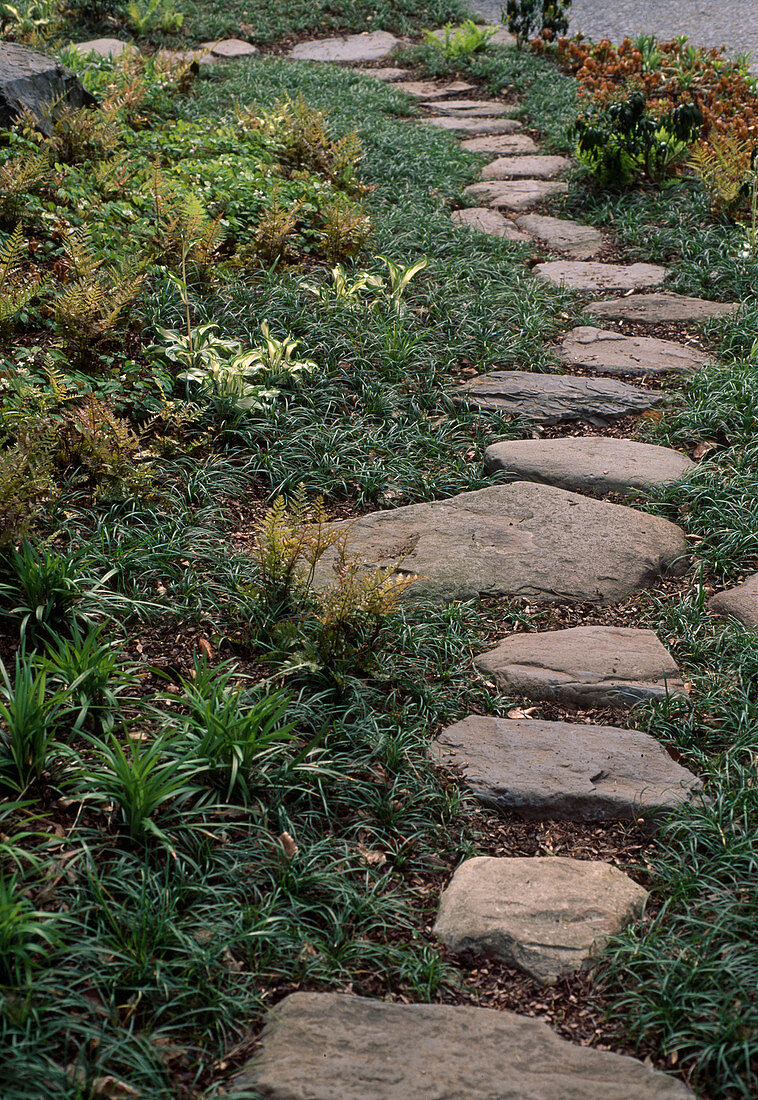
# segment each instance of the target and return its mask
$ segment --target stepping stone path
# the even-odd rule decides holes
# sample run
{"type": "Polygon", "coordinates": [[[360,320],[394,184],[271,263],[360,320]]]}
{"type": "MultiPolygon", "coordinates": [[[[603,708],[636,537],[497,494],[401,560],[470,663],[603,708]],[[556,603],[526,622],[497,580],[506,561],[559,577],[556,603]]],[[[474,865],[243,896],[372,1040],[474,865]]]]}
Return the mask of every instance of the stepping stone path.
{"type": "Polygon", "coordinates": [[[562,174],[570,167],[570,162],[563,157],[557,156],[524,156],[501,157],[484,167],[481,174],[483,179],[496,181],[516,179],[549,179],[562,174]]]}
{"type": "Polygon", "coordinates": [[[424,125],[431,125],[441,129],[461,133],[479,135],[499,135],[516,133],[522,129],[522,124],[515,119],[505,118],[461,118],[443,116],[423,118],[424,125]]]}
{"type": "Polygon", "coordinates": [[[209,51],[214,58],[221,59],[236,59],[255,55],[260,52],[256,47],[245,41],[238,39],[228,39],[202,43],[200,49],[209,51]]]}
{"type": "Polygon", "coordinates": [[[727,316],[737,311],[739,305],[732,303],[721,303],[668,293],[634,295],[621,298],[594,302],[585,307],[584,312],[609,320],[628,321],[641,324],[659,324],[697,322],[703,322],[714,317],[727,316]]]}
{"type": "Polygon", "coordinates": [[[546,985],[583,968],[607,938],[641,915],[648,892],[605,861],[583,861],[554,856],[529,858],[474,857],[462,863],[442,895],[434,933],[453,953],[492,956],[514,966],[546,985]]]}
{"type": "Polygon", "coordinates": [[[538,152],[538,147],[531,138],[523,134],[492,135],[472,138],[461,142],[461,146],[464,150],[477,153],[506,154],[521,154],[525,155],[538,152]]]}
{"type": "Polygon", "coordinates": [[[487,181],[467,186],[464,193],[486,203],[492,207],[514,211],[523,211],[555,195],[568,192],[567,184],[562,182],[533,179],[507,181],[487,181]]]}
{"type": "Polygon", "coordinates": [[[578,290],[591,291],[603,290],[610,291],[618,291],[638,289],[659,285],[665,279],[666,271],[662,266],[644,263],[636,263],[628,266],[595,262],[563,261],[552,261],[547,263],[537,264],[534,274],[548,282],[578,290]]]}
{"type": "Polygon", "coordinates": [[[459,99],[442,101],[422,102],[421,106],[432,110],[438,115],[450,116],[461,119],[501,118],[510,114],[511,110],[498,101],[483,101],[459,99]]]}
{"type": "Polygon", "coordinates": [[[686,347],[671,341],[645,337],[628,337],[614,331],[590,327],[577,327],[564,338],[558,356],[565,363],[614,375],[657,375],[672,372],[685,373],[706,365],[709,357],[695,348],[686,347]]]}
{"type": "Polygon", "coordinates": [[[717,594],[710,599],[708,603],[710,610],[719,615],[732,617],[738,620],[745,626],[752,629],[758,629],[758,572],[747,579],[743,584],[717,594]]]}
{"type": "Polygon", "coordinates": [[[478,208],[474,207],[455,211],[451,215],[451,220],[457,225],[466,227],[492,236],[501,237],[514,242],[521,242],[533,240],[529,234],[521,231],[515,223],[507,219],[497,211],[487,208],[478,208]]]}
{"type": "Polygon", "coordinates": [[[299,43],[286,55],[293,59],[342,64],[364,63],[380,60],[392,53],[399,46],[406,43],[385,31],[373,31],[346,36],[299,43]]]}
{"type": "Polygon", "coordinates": [[[378,67],[376,68],[355,68],[354,71],[362,75],[369,76],[383,82],[391,83],[413,78],[413,71],[394,67],[378,67]]]}
{"type": "Polygon", "coordinates": [[[628,706],[647,699],[661,699],[668,695],[685,694],[677,664],[652,630],[592,625],[559,630],[513,634],[505,639],[494,649],[476,658],[474,665],[494,681],[499,690],[540,700],[550,700],[582,707],[628,706]]]}
{"type": "Polygon", "coordinates": [[[432,81],[402,81],[397,84],[398,89],[416,98],[423,99],[428,101],[447,98],[447,97],[475,90],[475,86],[461,81],[443,85],[437,84],[432,81]]]}
{"type": "Polygon", "coordinates": [[[520,479],[552,485],[571,491],[593,495],[604,495],[610,492],[624,493],[649,490],[672,484],[696,466],[687,456],[671,449],[624,439],[604,436],[578,436],[555,439],[510,440],[490,445],[485,452],[485,469],[491,473],[503,470],[510,472],[520,479]]]}
{"type": "Polygon", "coordinates": [[[603,244],[603,238],[600,231],[592,227],[581,225],[571,221],[544,215],[531,214],[522,216],[517,219],[518,226],[552,248],[579,260],[591,259],[599,252],[603,244]]]}
{"type": "MultiPolygon", "coordinates": [[[[463,494],[447,500],[412,505],[360,517],[349,525],[351,550],[368,568],[397,566],[400,573],[419,575],[410,595],[443,601],[469,599],[483,593],[493,596],[524,596],[555,603],[583,601],[609,605],[646,586],[670,569],[684,569],[687,544],[681,529],[665,519],[544,485],[519,482],[463,494]]],[[[316,583],[327,589],[333,583],[334,548],[326,553],[316,569],[316,583]]]]}
{"type": "Polygon", "coordinates": [[[548,425],[581,420],[600,427],[624,416],[645,412],[663,401],[663,395],[648,389],[637,388],[616,380],[512,371],[493,371],[477,376],[458,388],[454,394],[480,410],[518,415],[548,425]]]}
{"type": "MultiPolygon", "coordinates": [[[[531,820],[567,820],[591,823],[638,818],[641,813],[652,817],[698,796],[703,786],[695,776],[675,762],[655,738],[645,733],[612,727],[525,719],[506,719],[472,715],[444,730],[429,749],[437,762],[460,769],[465,786],[482,802],[531,820]]],[[[535,670],[528,666],[513,666],[518,685],[536,683],[535,670]]],[[[545,689],[545,694],[558,681],[557,676],[545,689]]]]}
{"type": "Polygon", "coordinates": [[[130,49],[136,52],[140,52],[135,44],[112,38],[102,38],[80,43],[73,43],[71,47],[84,56],[94,55],[105,58],[120,56],[123,52],[130,49]]]}

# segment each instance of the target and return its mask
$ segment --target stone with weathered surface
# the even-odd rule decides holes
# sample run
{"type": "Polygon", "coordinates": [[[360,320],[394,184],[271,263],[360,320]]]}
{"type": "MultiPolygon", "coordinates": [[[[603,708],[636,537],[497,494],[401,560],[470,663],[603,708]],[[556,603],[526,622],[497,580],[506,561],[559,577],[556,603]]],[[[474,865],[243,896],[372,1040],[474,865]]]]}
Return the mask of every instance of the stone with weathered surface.
{"type": "MultiPolygon", "coordinates": [[[[473,598],[482,593],[494,596],[527,596],[537,601],[613,603],[653,582],[669,569],[684,570],[687,544],[681,529],[665,519],[543,485],[517,482],[458,495],[446,500],[412,505],[360,517],[348,525],[335,524],[349,531],[349,550],[365,568],[395,567],[399,573],[419,575],[409,595],[443,601],[473,598]]],[[[316,584],[323,589],[334,584],[335,547],[323,556],[316,570],[316,584]]]]}
{"type": "Polygon", "coordinates": [[[439,84],[433,81],[402,81],[397,84],[398,89],[416,98],[430,101],[443,100],[451,96],[458,95],[475,90],[475,86],[462,81],[458,81],[445,84],[439,84]]]}
{"type": "Polygon", "coordinates": [[[568,220],[537,214],[528,214],[518,218],[516,224],[553,249],[567,254],[578,260],[587,260],[595,256],[602,249],[603,241],[601,232],[593,227],[579,224],[568,220]]]}
{"type": "Polygon", "coordinates": [[[595,625],[558,630],[512,634],[495,648],[477,657],[474,662],[477,668],[492,678],[500,690],[540,699],[557,701],[573,705],[594,707],[632,705],[640,701],[684,694],[685,690],[676,662],[652,630],[595,625]]]}
{"type": "Polygon", "coordinates": [[[640,916],[648,892],[608,863],[558,857],[504,858],[486,856],[469,859],[460,865],[442,896],[434,933],[448,949],[456,953],[493,956],[515,966],[542,983],[552,983],[585,967],[609,937],[640,916]]]}
{"type": "Polygon", "coordinates": [[[555,424],[572,421],[584,421],[599,427],[621,417],[644,412],[663,401],[661,392],[631,386],[613,379],[581,377],[513,371],[491,371],[473,378],[455,391],[457,397],[484,411],[508,413],[546,424],[555,424]]]}
{"type": "Polygon", "coordinates": [[[657,375],[671,372],[682,373],[694,370],[705,365],[710,358],[696,348],[681,345],[675,342],[648,337],[627,337],[615,331],[583,326],[574,329],[565,336],[558,353],[561,360],[569,364],[616,375],[657,375]]]}
{"type": "Polygon", "coordinates": [[[729,315],[739,308],[737,303],[726,303],[703,300],[671,293],[652,293],[635,295],[609,300],[592,302],[585,308],[585,312],[605,319],[627,321],[643,324],[658,324],[682,322],[704,322],[714,317],[729,315]]]}
{"type": "Polygon", "coordinates": [[[411,79],[413,75],[411,70],[388,66],[389,67],[363,68],[356,68],[354,72],[388,83],[392,83],[407,79],[411,79]]]}
{"type": "Polygon", "coordinates": [[[570,166],[570,161],[560,156],[538,155],[517,155],[500,157],[484,167],[481,173],[483,180],[537,179],[551,179],[566,172],[570,166]]]}
{"type": "Polygon", "coordinates": [[[498,135],[514,133],[522,129],[522,124],[515,119],[503,118],[480,119],[474,118],[428,117],[423,119],[424,125],[432,125],[440,129],[463,134],[488,135],[498,135]]]}
{"type": "Polygon", "coordinates": [[[492,101],[459,99],[457,100],[450,100],[422,102],[421,106],[434,111],[436,115],[451,116],[457,118],[499,118],[507,116],[515,109],[499,101],[492,101]]]}
{"type": "MultiPolygon", "coordinates": [[[[531,179],[523,180],[497,181],[486,181],[468,186],[465,190],[465,194],[473,196],[493,207],[517,211],[525,210],[556,195],[566,193],[568,188],[565,182],[531,179]]],[[[548,265],[538,265],[544,267],[548,265]]]]}
{"type": "Polygon", "coordinates": [[[221,59],[234,59],[256,55],[260,52],[256,47],[246,41],[235,38],[202,43],[199,49],[208,50],[215,57],[221,59]]]}
{"type": "Polygon", "coordinates": [[[724,616],[730,616],[737,619],[744,625],[752,629],[758,629],[758,572],[749,577],[744,583],[731,589],[725,590],[713,596],[708,602],[709,609],[719,615],[724,616]]]}
{"type": "Polygon", "coordinates": [[[54,59],[36,50],[14,43],[0,42],[0,129],[9,129],[25,108],[35,117],[41,131],[49,135],[52,131],[51,119],[61,110],[66,108],[97,107],[97,100],[82,85],[75,73],[61,65],[54,59]]]}
{"type": "Polygon", "coordinates": [[[574,289],[588,291],[617,291],[638,289],[659,285],[665,279],[666,269],[658,265],[639,263],[628,265],[609,264],[589,261],[552,261],[547,263],[539,264],[534,269],[537,276],[549,282],[574,289]]]}
{"type": "Polygon", "coordinates": [[[475,153],[499,155],[499,154],[522,155],[537,153],[539,148],[532,138],[524,134],[505,134],[471,138],[462,142],[461,146],[464,150],[475,153]]]}
{"type": "Polygon", "coordinates": [[[287,54],[291,59],[344,64],[377,61],[391,54],[404,41],[385,31],[373,31],[342,37],[337,37],[299,43],[287,54]]]}
{"type": "Polygon", "coordinates": [[[517,242],[524,242],[532,239],[528,234],[523,232],[511,221],[498,212],[489,208],[468,208],[455,211],[451,214],[451,219],[455,224],[494,236],[517,242]]]}
{"type": "Polygon", "coordinates": [[[113,38],[101,38],[85,42],[72,44],[72,48],[84,56],[93,55],[106,58],[119,56],[125,51],[130,49],[138,53],[139,51],[136,45],[132,43],[127,43],[121,40],[113,38]]]}
{"type": "Polygon", "coordinates": [[[636,1059],[584,1047],[561,1038],[543,1021],[489,1008],[438,1004],[401,1004],[337,993],[297,992],[286,997],[268,1012],[259,1052],[227,1088],[230,1096],[249,1089],[267,1100],[584,1100],[595,1096],[607,1100],[685,1100],[692,1095],[682,1083],[652,1069],[636,1059]]]}
{"type": "Polygon", "coordinates": [[[626,439],[603,436],[578,436],[553,439],[508,440],[490,445],[485,452],[485,468],[488,472],[509,471],[519,479],[553,485],[574,492],[604,495],[610,492],[624,493],[650,490],[673,484],[694,468],[694,463],[685,455],[671,449],[626,439]]]}
{"type": "MultiPolygon", "coordinates": [[[[675,762],[653,736],[614,727],[523,719],[506,719],[472,715],[444,730],[430,747],[431,754],[439,763],[457,768],[466,787],[482,802],[530,820],[568,820],[586,822],[637,819],[641,813],[652,819],[701,795],[702,783],[690,772],[675,762]]],[[[521,684],[534,686],[534,666],[512,666],[511,676],[521,684]]]]}

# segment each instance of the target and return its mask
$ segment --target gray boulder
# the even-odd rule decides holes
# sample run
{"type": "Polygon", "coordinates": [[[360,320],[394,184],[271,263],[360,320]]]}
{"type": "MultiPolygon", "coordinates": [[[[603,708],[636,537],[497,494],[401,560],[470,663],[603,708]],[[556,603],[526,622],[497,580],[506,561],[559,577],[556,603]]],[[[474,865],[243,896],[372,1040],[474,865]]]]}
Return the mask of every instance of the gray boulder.
{"type": "Polygon", "coordinates": [[[52,132],[50,117],[63,108],[98,107],[98,101],[82,85],[75,73],[61,65],[54,59],[38,51],[16,44],[2,42],[0,46],[0,129],[9,129],[25,108],[33,114],[40,128],[46,135],[52,132]]]}
{"type": "Polygon", "coordinates": [[[711,598],[708,603],[709,609],[718,615],[735,618],[748,628],[753,629],[758,628],[758,573],[751,575],[744,583],[731,589],[724,590],[711,598]]]}

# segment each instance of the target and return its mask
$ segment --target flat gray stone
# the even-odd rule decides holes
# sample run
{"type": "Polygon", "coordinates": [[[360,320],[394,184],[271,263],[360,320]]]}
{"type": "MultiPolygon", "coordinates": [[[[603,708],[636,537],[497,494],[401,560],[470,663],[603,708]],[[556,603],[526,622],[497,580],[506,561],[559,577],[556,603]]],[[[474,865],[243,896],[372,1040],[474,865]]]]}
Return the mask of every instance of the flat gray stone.
{"type": "Polygon", "coordinates": [[[448,949],[454,952],[493,956],[518,968],[542,983],[552,983],[587,966],[593,954],[601,950],[608,938],[640,916],[648,893],[622,872],[605,862],[585,861],[555,856],[527,858],[474,857],[461,864],[442,896],[434,933],[448,949]]]}
{"type": "Polygon", "coordinates": [[[617,291],[639,289],[656,286],[663,282],[666,275],[666,269],[658,265],[639,263],[628,265],[611,264],[588,261],[553,261],[539,264],[534,269],[537,276],[549,282],[579,290],[592,291],[617,291]]]}
{"type": "Polygon", "coordinates": [[[523,232],[511,221],[498,212],[489,208],[468,208],[455,211],[451,215],[451,219],[455,224],[494,236],[517,242],[524,242],[532,239],[528,234],[523,232]]]}
{"type": "Polygon", "coordinates": [[[568,220],[537,214],[522,215],[516,220],[519,226],[555,250],[565,253],[578,260],[592,259],[602,247],[603,241],[601,232],[593,227],[579,224],[568,220]]]}
{"type": "Polygon", "coordinates": [[[200,49],[206,49],[210,51],[214,57],[221,59],[234,59],[256,55],[260,52],[256,47],[245,41],[236,38],[209,42],[201,43],[200,49]]]}
{"type": "Polygon", "coordinates": [[[516,415],[544,424],[555,424],[573,421],[584,421],[600,427],[626,415],[639,414],[659,404],[664,396],[656,391],[640,388],[612,379],[513,371],[492,371],[478,376],[458,388],[455,394],[478,409],[516,415]]]}
{"type": "MultiPolygon", "coordinates": [[[[589,822],[636,819],[642,814],[653,817],[699,796],[703,785],[695,776],[675,762],[656,739],[647,734],[613,727],[522,719],[513,720],[473,715],[444,730],[430,747],[431,754],[439,763],[458,768],[465,784],[480,801],[530,820],[566,820],[589,822]]],[[[529,665],[513,665],[507,675],[525,685],[533,684],[539,669],[529,665]]]]}
{"type": "MultiPolygon", "coordinates": [[[[669,569],[685,569],[687,544],[682,531],[666,519],[543,485],[517,482],[458,495],[446,500],[417,504],[363,516],[348,524],[349,550],[367,569],[395,567],[398,573],[418,575],[409,595],[445,601],[471,599],[482,593],[494,596],[526,596],[539,601],[613,603],[648,585],[669,569]]],[[[333,586],[336,551],[333,547],[322,557],[315,574],[316,584],[324,589],[333,586]]]]}
{"type": "Polygon", "coordinates": [[[551,179],[566,172],[570,166],[571,162],[562,156],[530,155],[502,156],[483,168],[481,173],[483,180],[540,179],[551,179]]]}
{"type": "Polygon", "coordinates": [[[648,337],[628,337],[612,330],[606,330],[587,326],[575,328],[565,336],[559,351],[559,358],[565,363],[616,375],[658,375],[670,373],[686,373],[704,366],[709,360],[709,356],[695,348],[684,346],[675,342],[648,337]]]}
{"type": "Polygon", "coordinates": [[[356,68],[354,71],[362,75],[369,76],[386,83],[391,83],[403,80],[410,79],[413,75],[412,71],[396,67],[379,67],[375,68],[356,68]]]}
{"type": "Polygon", "coordinates": [[[398,89],[416,98],[431,101],[443,100],[451,96],[463,94],[475,90],[476,86],[462,81],[458,81],[446,84],[439,84],[433,81],[403,81],[397,84],[398,89]]]}
{"type": "Polygon", "coordinates": [[[289,995],[269,1011],[261,1040],[261,1049],[232,1083],[229,1094],[250,1089],[268,1100],[585,1100],[592,1096],[607,1100],[682,1100],[693,1095],[682,1084],[635,1059],[585,1047],[563,1040],[543,1021],[493,1009],[439,1004],[402,1004],[335,993],[300,992],[289,995]]]}
{"type": "Polygon", "coordinates": [[[434,111],[436,115],[451,116],[457,118],[499,118],[506,117],[516,109],[498,101],[490,101],[462,99],[450,100],[424,102],[420,105],[434,111]]]}
{"type": "Polygon", "coordinates": [[[381,60],[405,42],[385,31],[373,31],[342,37],[338,37],[299,43],[287,55],[293,59],[348,64],[381,60]]]}
{"type": "Polygon", "coordinates": [[[515,119],[505,118],[478,119],[474,118],[428,117],[423,119],[424,125],[432,125],[440,129],[463,134],[488,135],[498,135],[515,133],[522,129],[522,124],[515,119]]]}
{"type": "Polygon", "coordinates": [[[55,59],[31,48],[14,43],[0,42],[0,129],[9,129],[25,108],[35,117],[40,129],[49,136],[53,129],[51,119],[64,108],[98,107],[97,99],[86,90],[74,72],[58,63],[55,59]]]}
{"type": "Polygon", "coordinates": [[[758,573],[754,573],[743,583],[731,589],[725,590],[713,596],[708,602],[709,609],[719,615],[733,617],[749,628],[758,630],[758,573]]]}
{"type": "MultiPolygon", "coordinates": [[[[497,181],[486,181],[468,186],[465,190],[465,194],[473,196],[493,207],[517,211],[525,210],[544,201],[553,196],[568,192],[567,184],[563,182],[532,179],[497,181]]],[[[548,265],[537,265],[539,269],[548,265]]]]}
{"type": "Polygon", "coordinates": [[[685,455],[671,449],[625,439],[602,436],[579,436],[554,439],[509,440],[490,445],[485,452],[485,468],[490,473],[505,470],[524,480],[552,485],[574,492],[604,495],[610,492],[625,493],[636,491],[647,491],[670,485],[680,479],[696,465],[685,455]]]}
{"type": "Polygon", "coordinates": [[[130,49],[137,53],[140,52],[136,45],[113,38],[100,38],[85,42],[72,44],[73,49],[84,56],[95,55],[101,57],[118,57],[125,51],[130,49]]]}
{"type": "Polygon", "coordinates": [[[709,301],[670,293],[655,293],[634,295],[617,299],[593,302],[585,307],[585,312],[605,319],[651,324],[685,322],[704,322],[712,318],[732,314],[738,309],[738,304],[709,301]]]}
{"type": "Polygon", "coordinates": [[[494,680],[499,690],[540,699],[592,707],[632,705],[641,701],[686,693],[675,661],[652,630],[595,625],[558,630],[512,634],[494,649],[475,658],[475,666],[494,680]]]}
{"type": "Polygon", "coordinates": [[[506,134],[477,137],[463,141],[460,145],[464,150],[475,153],[525,155],[539,152],[539,148],[531,137],[524,134],[506,134]]]}

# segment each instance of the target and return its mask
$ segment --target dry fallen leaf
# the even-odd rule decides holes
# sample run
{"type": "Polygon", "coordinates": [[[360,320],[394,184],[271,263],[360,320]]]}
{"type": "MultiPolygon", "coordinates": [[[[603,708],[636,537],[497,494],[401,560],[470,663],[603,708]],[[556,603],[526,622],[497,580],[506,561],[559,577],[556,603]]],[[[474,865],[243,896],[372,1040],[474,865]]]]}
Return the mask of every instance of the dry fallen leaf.
{"type": "Polygon", "coordinates": [[[214,654],[214,650],[206,638],[200,637],[197,641],[197,646],[209,660],[213,658],[214,654]]]}
{"type": "Polygon", "coordinates": [[[712,451],[717,447],[717,443],[712,440],[703,440],[694,447],[692,454],[694,459],[701,459],[712,451]]]}
{"type": "Polygon", "coordinates": [[[539,708],[535,706],[527,709],[523,709],[519,707],[511,708],[507,713],[508,718],[513,719],[519,719],[530,718],[539,708]]]}
{"type": "Polygon", "coordinates": [[[92,1093],[96,1096],[107,1098],[107,1100],[128,1100],[142,1095],[139,1091],[125,1082],[111,1075],[107,1075],[96,1079],[93,1085],[92,1093]]]}
{"type": "Polygon", "coordinates": [[[284,832],[279,835],[278,839],[281,845],[287,859],[290,860],[298,853],[299,849],[293,837],[288,832],[284,832]]]}

